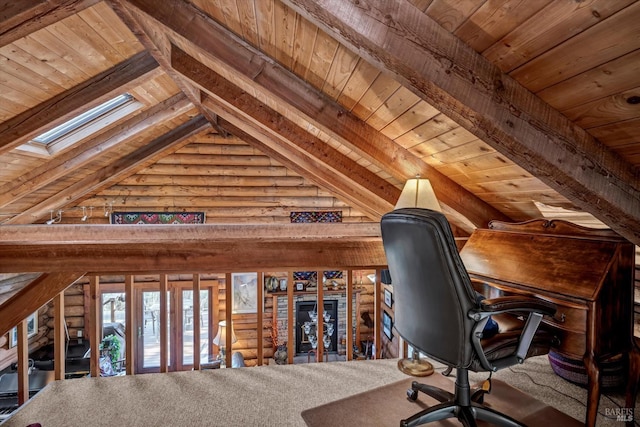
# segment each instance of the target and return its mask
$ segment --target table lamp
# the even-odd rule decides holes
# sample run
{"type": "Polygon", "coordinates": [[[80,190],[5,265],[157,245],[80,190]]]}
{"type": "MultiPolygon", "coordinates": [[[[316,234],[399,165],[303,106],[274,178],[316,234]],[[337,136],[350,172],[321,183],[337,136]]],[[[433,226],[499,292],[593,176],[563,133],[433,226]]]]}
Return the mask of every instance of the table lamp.
{"type": "MultiPolygon", "coordinates": [[[[417,175],[415,179],[408,179],[394,209],[407,208],[421,208],[435,210],[441,212],[441,208],[429,180],[427,179],[420,179],[420,175],[417,175]]],[[[418,349],[412,348],[412,357],[398,360],[398,368],[403,372],[409,375],[421,377],[431,375],[434,371],[432,364],[421,358],[418,349]]]]}
{"type": "MultiPolygon", "coordinates": [[[[227,321],[220,321],[218,325],[218,329],[217,333],[212,342],[219,347],[219,351],[218,358],[221,362],[221,367],[226,367],[226,363],[225,352],[226,345],[227,321]]],[[[232,326],[230,327],[231,333],[231,344],[237,342],[237,338],[235,334],[232,326]]]]}

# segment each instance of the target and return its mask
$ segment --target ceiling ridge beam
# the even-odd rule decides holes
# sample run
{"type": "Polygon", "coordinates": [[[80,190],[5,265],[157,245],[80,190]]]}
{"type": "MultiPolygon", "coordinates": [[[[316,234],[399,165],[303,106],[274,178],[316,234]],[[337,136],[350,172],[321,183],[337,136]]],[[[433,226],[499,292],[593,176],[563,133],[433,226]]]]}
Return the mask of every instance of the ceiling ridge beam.
{"type": "Polygon", "coordinates": [[[106,0],[110,7],[136,37],[139,41],[155,59],[167,75],[173,80],[176,85],[199,110],[200,114],[202,114],[217,131],[221,133],[217,126],[217,117],[209,111],[201,107],[200,102],[200,92],[185,82],[178,73],[171,68],[168,57],[165,53],[168,49],[168,40],[145,27],[141,21],[123,4],[122,0],[106,0]]]}
{"type": "Polygon", "coordinates": [[[141,82],[160,74],[161,70],[153,57],[143,51],[103,72],[67,90],[0,124],[0,155],[24,143],[40,134],[61,124],[75,116],[92,108],[132,88],[141,82]]]}
{"type": "Polygon", "coordinates": [[[90,193],[94,193],[118,181],[135,173],[140,169],[146,166],[149,162],[154,161],[161,155],[167,155],[188,143],[189,138],[211,127],[203,116],[198,116],[173,129],[131,153],[98,170],[54,195],[48,197],[44,200],[19,214],[7,220],[2,224],[29,224],[38,220],[51,211],[60,209],[86,196],[90,193]]]}
{"type": "Polygon", "coordinates": [[[122,122],[115,128],[94,137],[89,141],[57,156],[40,167],[33,169],[0,187],[0,208],[17,201],[31,193],[84,166],[94,160],[96,156],[106,153],[152,126],[174,118],[193,108],[193,104],[182,93],[180,93],[122,122]]]}
{"type": "Polygon", "coordinates": [[[392,75],[405,86],[501,153],[540,179],[548,185],[634,243],[640,245],[640,177],[626,161],[539,98],[474,50],[407,1],[401,0],[374,1],[370,0],[283,0],[284,3],[384,72],[392,75]]]}
{"type": "Polygon", "coordinates": [[[466,218],[477,227],[486,227],[492,219],[511,220],[508,216],[456,183],[412,153],[366,123],[315,88],[262,53],[204,14],[194,6],[182,1],[168,1],[160,5],[149,0],[126,0],[133,6],[157,21],[171,31],[218,60],[255,86],[286,103],[320,129],[402,182],[417,175],[431,180],[439,201],[466,218]],[[209,34],[205,39],[201,34],[209,34]]]}

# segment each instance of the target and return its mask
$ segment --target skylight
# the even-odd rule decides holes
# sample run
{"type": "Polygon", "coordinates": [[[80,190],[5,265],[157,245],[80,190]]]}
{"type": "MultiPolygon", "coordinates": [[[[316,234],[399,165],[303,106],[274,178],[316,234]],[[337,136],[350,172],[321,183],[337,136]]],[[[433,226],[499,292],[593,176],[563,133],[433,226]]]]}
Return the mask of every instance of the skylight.
{"type": "Polygon", "coordinates": [[[99,118],[104,115],[133,100],[133,97],[129,94],[123,94],[87,111],[56,127],[44,133],[33,139],[33,141],[47,145],[58,139],[99,118]]]}
{"type": "Polygon", "coordinates": [[[142,107],[141,103],[137,101],[132,95],[125,93],[107,101],[71,119],[36,137],[18,148],[38,155],[49,156],[58,152],[99,131],[105,127],[119,120],[142,107]]]}

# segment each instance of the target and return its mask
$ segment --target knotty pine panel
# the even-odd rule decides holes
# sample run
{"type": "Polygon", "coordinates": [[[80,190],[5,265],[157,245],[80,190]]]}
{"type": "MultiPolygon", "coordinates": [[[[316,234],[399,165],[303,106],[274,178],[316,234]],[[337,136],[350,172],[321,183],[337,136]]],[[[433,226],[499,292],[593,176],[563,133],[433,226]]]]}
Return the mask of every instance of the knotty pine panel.
{"type": "Polygon", "coordinates": [[[314,52],[315,41],[318,31],[317,27],[310,25],[304,18],[299,17],[295,30],[294,41],[294,45],[291,71],[303,79],[306,77],[314,52]]]}
{"type": "MultiPolygon", "coordinates": [[[[323,31],[317,30],[310,62],[307,71],[303,77],[308,83],[321,90],[325,82],[339,44],[336,40],[332,38],[323,31]]],[[[300,25],[312,25],[304,19],[300,19],[300,25]]]]}
{"type": "Polygon", "coordinates": [[[421,125],[414,128],[403,135],[395,139],[395,142],[405,148],[409,149],[414,148],[423,142],[428,141],[452,130],[460,128],[460,126],[448,117],[441,113],[440,113],[421,125]]]}
{"type": "Polygon", "coordinates": [[[224,17],[224,25],[240,36],[243,34],[243,29],[240,20],[239,14],[237,9],[235,0],[218,0],[217,3],[224,17]]]}
{"type": "Polygon", "coordinates": [[[360,59],[337,100],[339,104],[349,111],[352,111],[354,107],[368,89],[380,74],[380,71],[362,59],[360,59]]]}
{"type": "Polygon", "coordinates": [[[105,2],[101,2],[78,13],[79,17],[86,22],[89,27],[95,30],[96,34],[102,39],[106,41],[110,48],[116,51],[123,60],[134,55],[143,50],[143,46],[122,21],[105,2]]]}
{"type": "Polygon", "coordinates": [[[398,90],[385,101],[366,121],[370,126],[379,131],[396,119],[420,100],[415,94],[408,89],[401,86],[398,90]]]}
{"type": "Polygon", "coordinates": [[[610,61],[637,49],[637,44],[633,43],[640,35],[640,28],[637,24],[640,19],[640,3],[637,2],[625,8],[624,13],[618,13],[578,34],[513,71],[509,74],[534,93],[574,76],[610,61]]]}
{"type": "Polygon", "coordinates": [[[464,41],[474,49],[480,53],[492,45],[498,40],[518,27],[545,6],[549,4],[552,0],[542,0],[523,2],[519,0],[511,0],[513,1],[494,2],[488,1],[481,6],[461,25],[457,29],[454,34],[464,41]]]}
{"type": "Polygon", "coordinates": [[[358,62],[358,56],[340,44],[337,50],[323,86],[322,91],[329,97],[334,100],[336,100],[345,86],[350,76],[353,72],[358,62]]]}
{"type": "Polygon", "coordinates": [[[451,3],[447,0],[433,0],[426,10],[426,14],[440,24],[444,28],[452,32],[454,31],[463,23],[483,4],[485,0],[465,0],[457,1],[455,8],[451,7],[451,3]]]}
{"type": "Polygon", "coordinates": [[[576,2],[552,1],[536,14],[531,17],[483,52],[483,56],[495,64],[504,72],[509,72],[524,63],[607,18],[621,9],[631,4],[634,0],[623,0],[614,2],[607,0],[588,0],[590,1],[576,2]]]}
{"type": "Polygon", "coordinates": [[[640,49],[559,83],[536,94],[553,107],[563,112],[571,108],[640,86],[640,49]]]}

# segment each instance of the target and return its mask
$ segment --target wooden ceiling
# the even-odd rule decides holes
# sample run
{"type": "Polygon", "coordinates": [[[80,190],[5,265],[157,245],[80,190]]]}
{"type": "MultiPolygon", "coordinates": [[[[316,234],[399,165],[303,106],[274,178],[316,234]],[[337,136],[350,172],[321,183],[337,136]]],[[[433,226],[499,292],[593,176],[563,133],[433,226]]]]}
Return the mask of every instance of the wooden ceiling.
{"type": "Polygon", "coordinates": [[[392,209],[406,179],[419,175],[429,178],[457,235],[464,236],[493,219],[520,221],[546,216],[560,217],[589,225],[607,225],[638,245],[640,235],[640,2],[620,0],[463,0],[162,0],[20,0],[2,3],[0,13],[0,244],[15,225],[42,224],[62,211],[60,223],[86,227],[108,223],[108,211],[205,211],[208,224],[289,223],[291,211],[339,210],[345,223],[378,222],[381,215],[392,209]],[[34,153],[32,138],[121,93],[130,93],[140,106],[127,115],[83,136],[72,146],[50,154],[34,153]]]}

